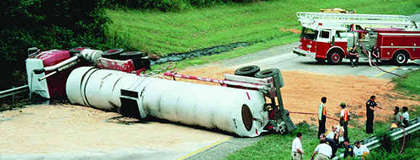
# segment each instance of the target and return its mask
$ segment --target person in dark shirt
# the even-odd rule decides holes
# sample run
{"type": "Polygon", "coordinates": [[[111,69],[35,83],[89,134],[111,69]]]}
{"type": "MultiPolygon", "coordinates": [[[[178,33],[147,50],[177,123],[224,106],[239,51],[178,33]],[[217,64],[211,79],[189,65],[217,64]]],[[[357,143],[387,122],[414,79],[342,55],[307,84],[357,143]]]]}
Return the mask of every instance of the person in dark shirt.
{"type": "Polygon", "coordinates": [[[376,98],[373,94],[368,101],[366,103],[366,114],[367,118],[366,125],[366,133],[370,134],[373,133],[373,126],[374,114],[375,108],[377,105],[377,103],[375,101],[376,98]]]}
{"type": "Polygon", "coordinates": [[[343,144],[344,144],[344,150],[345,148],[344,153],[344,158],[347,159],[351,159],[349,158],[354,156],[353,149],[353,145],[352,147],[349,143],[349,141],[350,140],[346,139],[343,144]]]}

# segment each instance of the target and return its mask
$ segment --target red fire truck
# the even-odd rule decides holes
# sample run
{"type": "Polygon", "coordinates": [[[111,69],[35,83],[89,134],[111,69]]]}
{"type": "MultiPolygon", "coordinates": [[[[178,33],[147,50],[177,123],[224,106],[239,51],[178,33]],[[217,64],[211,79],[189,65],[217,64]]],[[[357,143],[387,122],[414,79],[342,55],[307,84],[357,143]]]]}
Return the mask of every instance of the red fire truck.
{"type": "Polygon", "coordinates": [[[341,63],[343,58],[349,58],[349,51],[355,51],[360,56],[371,57],[379,61],[392,61],[399,65],[405,65],[409,60],[420,59],[420,33],[419,27],[414,21],[414,17],[397,15],[382,15],[360,14],[324,13],[298,12],[297,15],[299,21],[303,27],[300,40],[300,45],[292,51],[301,56],[311,56],[321,63],[325,62],[326,59],[329,64],[337,64],[341,63]]]}

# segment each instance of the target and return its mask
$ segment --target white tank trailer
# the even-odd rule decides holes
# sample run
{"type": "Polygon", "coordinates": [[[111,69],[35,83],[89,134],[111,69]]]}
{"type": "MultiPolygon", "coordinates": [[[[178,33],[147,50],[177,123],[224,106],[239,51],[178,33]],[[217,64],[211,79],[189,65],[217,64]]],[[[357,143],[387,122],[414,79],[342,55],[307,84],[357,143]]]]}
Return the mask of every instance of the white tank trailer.
{"type": "Polygon", "coordinates": [[[211,129],[216,128],[228,132],[234,133],[243,137],[254,137],[258,136],[262,133],[264,128],[269,122],[268,113],[265,109],[265,97],[260,91],[198,84],[162,79],[146,77],[119,71],[94,68],[92,67],[80,67],[72,71],[68,78],[66,85],[66,93],[69,99],[72,104],[78,104],[106,110],[114,110],[133,116],[143,118],[149,116],[190,125],[196,125],[211,129]]]}

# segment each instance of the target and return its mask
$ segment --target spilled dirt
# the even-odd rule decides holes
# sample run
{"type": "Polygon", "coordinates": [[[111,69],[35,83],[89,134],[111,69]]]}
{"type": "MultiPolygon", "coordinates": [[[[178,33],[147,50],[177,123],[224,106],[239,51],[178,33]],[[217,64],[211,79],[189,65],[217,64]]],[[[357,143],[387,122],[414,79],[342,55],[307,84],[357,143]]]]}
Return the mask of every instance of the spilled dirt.
{"type": "Polygon", "coordinates": [[[111,152],[116,149],[133,149],[138,150],[145,149],[179,153],[187,152],[230,136],[222,134],[175,124],[160,122],[139,122],[135,119],[122,117],[117,113],[103,111],[87,107],[72,105],[38,105],[17,110],[5,111],[0,113],[0,155],[28,153],[53,153],[87,151],[111,152]]]}
{"type": "MultiPolygon", "coordinates": [[[[341,109],[339,104],[344,101],[349,107],[352,116],[352,120],[357,120],[360,124],[364,124],[366,117],[366,110],[365,103],[372,94],[377,97],[377,102],[382,109],[378,109],[375,114],[375,120],[387,120],[392,117],[394,106],[405,106],[409,107],[413,105],[420,105],[420,101],[413,100],[393,90],[394,85],[390,80],[382,79],[369,78],[365,76],[341,76],[317,74],[307,72],[293,71],[282,71],[282,74],[285,86],[281,90],[285,108],[291,112],[300,112],[317,113],[318,107],[321,97],[327,97],[327,108],[328,116],[339,119],[339,113],[341,109]]],[[[234,74],[234,69],[221,68],[214,65],[204,67],[192,68],[179,71],[179,73],[219,79],[224,79],[224,74],[234,74]]],[[[313,124],[317,124],[317,115],[297,114],[292,113],[291,118],[296,123],[304,121],[313,124]]],[[[327,126],[338,124],[336,120],[327,119],[327,126]]],[[[220,85],[218,84],[198,81],[186,80],[182,80],[192,82],[213,85],[220,85]]]]}

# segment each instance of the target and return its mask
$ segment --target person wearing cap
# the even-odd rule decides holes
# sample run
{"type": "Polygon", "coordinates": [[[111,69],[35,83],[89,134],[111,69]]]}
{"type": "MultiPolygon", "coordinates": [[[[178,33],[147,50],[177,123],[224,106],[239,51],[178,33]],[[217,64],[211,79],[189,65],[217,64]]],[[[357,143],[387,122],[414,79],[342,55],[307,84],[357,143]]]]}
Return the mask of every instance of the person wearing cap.
{"type": "Polygon", "coordinates": [[[318,130],[318,138],[321,134],[325,133],[325,129],[327,128],[325,128],[326,118],[327,113],[326,111],[326,107],[325,105],[327,101],[327,98],[326,97],[322,97],[321,100],[321,104],[319,105],[318,114],[319,127],[318,130]]]}
{"type": "Polygon", "coordinates": [[[325,139],[321,139],[320,142],[320,143],[315,149],[311,157],[311,160],[328,160],[331,158],[332,154],[332,149],[330,145],[326,144],[327,141],[325,139]],[[315,157],[315,159],[313,158],[315,157]],[[315,156],[316,155],[316,158],[315,156]]]}
{"type": "Polygon", "coordinates": [[[354,145],[355,147],[353,149],[354,156],[359,157],[361,157],[362,160],[364,160],[367,155],[369,154],[369,150],[365,145],[361,145],[359,141],[356,141],[354,145]]]}
{"type": "Polygon", "coordinates": [[[346,105],[343,101],[340,105],[340,106],[342,109],[340,113],[340,126],[342,126],[344,130],[344,139],[348,139],[348,127],[347,129],[348,125],[349,117],[349,112],[347,108],[346,109],[346,105]]]}
{"type": "Polygon", "coordinates": [[[301,140],[302,136],[302,133],[300,132],[298,132],[296,138],[293,140],[292,145],[292,150],[291,157],[292,155],[292,160],[303,160],[303,156],[304,152],[302,146],[301,140]]]}
{"type": "Polygon", "coordinates": [[[373,128],[374,114],[375,108],[377,105],[377,103],[375,101],[376,98],[373,94],[368,101],[366,103],[366,114],[367,118],[366,125],[366,133],[370,134],[373,133],[373,128]]]}
{"type": "Polygon", "coordinates": [[[344,146],[345,151],[344,149],[344,158],[347,159],[345,158],[349,159],[349,158],[354,156],[353,150],[353,146],[351,144],[350,146],[349,140],[346,139],[346,141],[345,139],[343,144],[344,146]]]}

